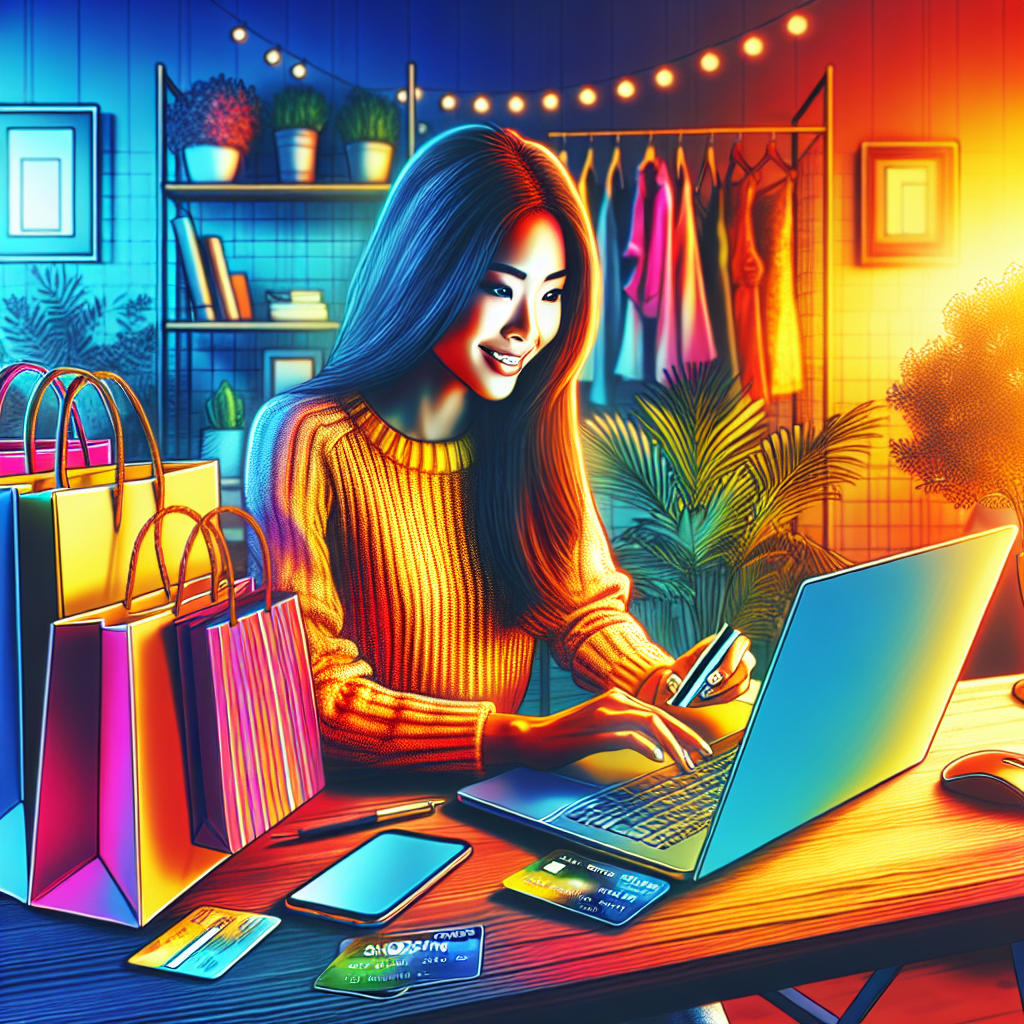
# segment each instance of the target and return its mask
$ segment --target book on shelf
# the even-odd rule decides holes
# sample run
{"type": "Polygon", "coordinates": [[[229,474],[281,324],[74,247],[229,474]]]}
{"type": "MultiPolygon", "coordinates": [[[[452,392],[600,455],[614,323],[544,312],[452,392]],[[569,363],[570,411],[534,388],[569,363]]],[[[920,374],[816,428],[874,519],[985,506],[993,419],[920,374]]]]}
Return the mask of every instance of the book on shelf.
{"type": "Polygon", "coordinates": [[[270,302],[269,307],[269,319],[273,321],[325,321],[329,319],[328,309],[325,303],[286,303],[270,302]]]}
{"type": "Polygon", "coordinates": [[[323,292],[319,290],[308,289],[306,290],[295,289],[291,290],[267,290],[266,295],[267,303],[323,303],[324,299],[323,292]]]}
{"type": "Polygon", "coordinates": [[[178,244],[182,263],[194,312],[194,318],[198,321],[214,321],[216,317],[210,285],[205,269],[198,237],[191,217],[187,213],[172,219],[172,225],[178,244]]]}
{"type": "Polygon", "coordinates": [[[238,308],[240,320],[253,320],[252,300],[247,275],[243,273],[230,273],[230,280],[238,308]]]}
{"type": "Polygon", "coordinates": [[[233,289],[224,251],[222,239],[218,236],[203,236],[201,240],[212,282],[218,310],[221,320],[236,321],[240,319],[239,309],[233,289]]]}

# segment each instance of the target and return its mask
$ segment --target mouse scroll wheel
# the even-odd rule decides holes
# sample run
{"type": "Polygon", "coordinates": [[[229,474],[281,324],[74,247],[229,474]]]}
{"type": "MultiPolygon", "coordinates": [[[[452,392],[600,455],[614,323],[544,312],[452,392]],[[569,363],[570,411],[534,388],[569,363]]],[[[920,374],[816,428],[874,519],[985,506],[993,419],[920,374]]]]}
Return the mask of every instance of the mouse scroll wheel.
{"type": "Polygon", "coordinates": [[[1018,767],[1024,769],[1024,760],[1017,758],[1011,758],[1003,757],[1002,762],[1013,767],[1018,767]]]}

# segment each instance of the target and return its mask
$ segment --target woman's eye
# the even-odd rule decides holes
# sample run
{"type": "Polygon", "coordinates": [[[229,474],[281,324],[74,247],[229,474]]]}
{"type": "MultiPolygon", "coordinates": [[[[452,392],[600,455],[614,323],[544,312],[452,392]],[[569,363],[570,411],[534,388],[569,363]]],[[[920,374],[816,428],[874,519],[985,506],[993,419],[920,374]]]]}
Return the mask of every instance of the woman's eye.
{"type": "Polygon", "coordinates": [[[512,299],[513,295],[512,290],[508,285],[488,283],[484,282],[481,287],[487,294],[504,299],[512,299]]]}
{"type": "Polygon", "coordinates": [[[560,300],[564,289],[552,289],[543,296],[543,301],[550,302],[556,302],[560,300]]]}

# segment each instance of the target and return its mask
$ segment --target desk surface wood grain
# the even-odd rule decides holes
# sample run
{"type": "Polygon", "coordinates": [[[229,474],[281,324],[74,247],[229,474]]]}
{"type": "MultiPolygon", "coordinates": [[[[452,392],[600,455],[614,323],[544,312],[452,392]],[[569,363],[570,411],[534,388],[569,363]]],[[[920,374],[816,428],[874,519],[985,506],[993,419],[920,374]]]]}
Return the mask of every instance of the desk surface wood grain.
{"type": "MultiPolygon", "coordinates": [[[[454,805],[405,827],[470,840],[474,855],[386,928],[390,932],[475,922],[487,927],[483,976],[475,981],[423,990],[386,1004],[312,991],[313,979],[334,956],[344,932],[333,923],[300,917],[283,908],[284,896],[366,838],[365,833],[288,846],[272,845],[266,836],[229,860],[145,928],[135,931],[30,909],[3,897],[0,1014],[4,1022],[276,1020],[282,1022],[372,1021],[400,1018],[440,1021],[621,1021],[698,1003],[1024,938],[1024,814],[1012,809],[969,801],[941,790],[937,777],[944,764],[967,751],[995,747],[1024,750],[1024,709],[1009,696],[1010,677],[960,683],[925,761],[699,884],[673,883],[671,894],[625,928],[614,929],[502,889],[501,880],[557,845],[549,836],[454,805]],[[135,971],[124,960],[193,907],[211,905],[276,913],[283,924],[223,978],[212,983],[135,971]]],[[[448,795],[466,780],[449,776],[344,774],[331,775],[328,790],[294,814],[288,824],[312,824],[376,808],[398,797],[448,795]]]]}

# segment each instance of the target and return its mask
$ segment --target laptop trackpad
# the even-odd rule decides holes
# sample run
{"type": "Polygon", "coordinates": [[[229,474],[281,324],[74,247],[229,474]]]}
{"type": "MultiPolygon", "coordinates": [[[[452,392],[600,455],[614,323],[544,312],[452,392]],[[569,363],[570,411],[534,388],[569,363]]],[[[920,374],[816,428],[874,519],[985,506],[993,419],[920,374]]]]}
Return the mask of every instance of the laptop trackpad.
{"type": "Polygon", "coordinates": [[[598,786],[566,777],[561,774],[521,768],[516,769],[474,784],[460,791],[460,798],[489,805],[498,810],[539,820],[555,814],[572,803],[594,792],[598,786]]]}
{"type": "Polygon", "coordinates": [[[558,769],[557,774],[602,787],[626,782],[630,780],[666,768],[666,763],[653,760],[632,749],[623,749],[596,753],[558,769]]]}

